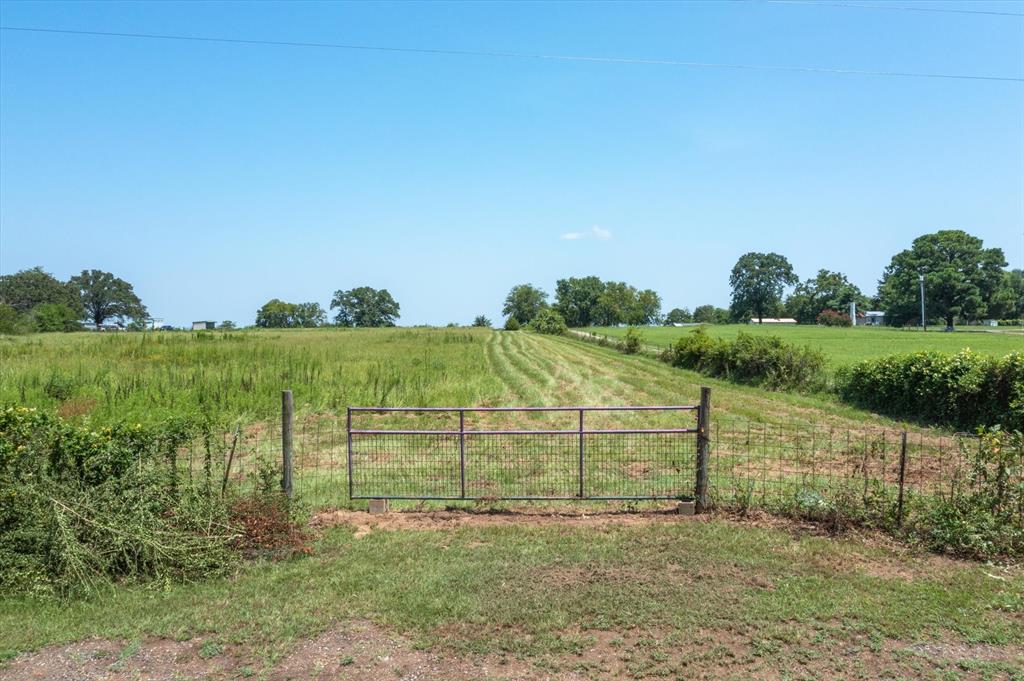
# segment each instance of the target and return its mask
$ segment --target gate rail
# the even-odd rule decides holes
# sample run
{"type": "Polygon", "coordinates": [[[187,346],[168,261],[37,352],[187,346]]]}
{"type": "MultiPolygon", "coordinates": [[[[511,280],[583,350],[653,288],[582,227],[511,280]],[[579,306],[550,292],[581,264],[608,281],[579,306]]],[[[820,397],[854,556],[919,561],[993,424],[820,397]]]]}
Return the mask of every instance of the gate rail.
{"type": "MultiPolygon", "coordinates": [[[[628,500],[694,498],[700,511],[706,504],[710,390],[702,389],[701,405],[630,406],[474,407],[348,407],[347,414],[349,498],[354,499],[467,500],[482,499],[527,500],[628,500]],[[561,454],[551,454],[559,448],[550,446],[559,437],[575,436],[575,493],[484,494],[467,490],[467,441],[474,443],[480,438],[541,438],[545,436],[555,438],[523,460],[511,462],[502,459],[496,469],[484,471],[484,478],[472,480],[471,486],[498,485],[498,473],[531,475],[527,469],[539,462],[567,464],[565,442],[561,454]],[[631,436],[661,440],[625,442],[647,454],[646,458],[630,460],[627,446],[607,450],[597,449],[604,457],[593,463],[606,478],[622,471],[607,472],[612,465],[649,464],[660,466],[657,480],[651,475],[649,492],[644,490],[646,479],[626,481],[641,490],[632,494],[587,493],[588,436],[631,436]],[[444,485],[450,475],[454,484],[454,471],[447,456],[458,457],[458,493],[397,493],[394,488],[398,483],[389,478],[371,479],[381,487],[364,491],[356,486],[362,486],[360,473],[375,476],[398,470],[395,479],[408,478],[410,471],[400,466],[405,462],[401,456],[410,442],[419,442],[418,438],[426,438],[433,448],[445,450],[429,462],[427,471],[414,471],[412,478],[422,482],[429,479],[444,485]],[[609,412],[695,412],[696,418],[693,427],[629,428],[586,428],[586,414],[609,412]],[[574,413],[578,415],[575,428],[556,428],[466,429],[466,414],[491,414],[495,413],[574,413]],[[416,428],[353,428],[353,419],[365,414],[394,415],[458,415],[458,429],[416,428]],[[670,470],[680,472],[687,435],[695,435],[692,487],[674,478],[670,470]],[[373,446],[362,452],[357,442],[374,442],[374,438],[384,438],[385,449],[373,446]],[[396,466],[393,460],[395,452],[400,460],[396,466]]],[[[517,444],[506,442],[503,447],[489,446],[472,455],[472,462],[500,457],[499,449],[517,451],[517,444]]],[[[424,462],[424,447],[416,447],[405,457],[413,463],[424,462]]]]}

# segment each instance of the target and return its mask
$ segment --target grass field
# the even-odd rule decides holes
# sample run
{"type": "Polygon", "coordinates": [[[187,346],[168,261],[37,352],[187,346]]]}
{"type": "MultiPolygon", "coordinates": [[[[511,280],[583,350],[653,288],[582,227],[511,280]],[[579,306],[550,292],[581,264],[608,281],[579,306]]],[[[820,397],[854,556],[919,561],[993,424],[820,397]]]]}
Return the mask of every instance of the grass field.
{"type": "MultiPolygon", "coordinates": [[[[695,404],[702,384],[715,388],[715,415],[764,422],[787,422],[845,427],[868,424],[881,427],[899,427],[896,422],[860,411],[825,397],[766,392],[711,379],[642,357],[631,357],[571,339],[482,329],[318,329],[217,333],[93,334],[51,334],[28,337],[0,337],[0,402],[54,409],[69,417],[88,417],[97,424],[120,420],[152,422],[176,415],[202,414],[225,426],[277,418],[282,388],[292,388],[299,413],[342,414],[347,406],[498,406],[636,404],[695,404]]],[[[1022,338],[998,338],[1009,349],[1022,338]]],[[[737,327],[720,327],[734,333],[737,327]]]]}
{"type": "MultiPolygon", "coordinates": [[[[25,403],[100,423],[123,419],[151,422],[175,415],[203,413],[225,426],[238,423],[273,445],[281,388],[293,388],[299,413],[297,488],[319,514],[312,554],[277,563],[251,562],[238,576],[194,584],[121,587],[70,604],[22,597],[0,601],[0,657],[57,645],[0,667],[0,678],[20,678],[48,668],[54,678],[177,678],[210,675],[214,678],[625,678],[862,677],[1005,678],[1024,673],[1024,575],[1016,568],[967,563],[911,552],[876,538],[830,539],[807,527],[773,522],[759,526],[722,517],[690,519],[663,513],[601,516],[602,506],[549,506],[541,517],[435,511],[370,518],[365,512],[324,510],[330,506],[362,507],[345,502],[344,444],[337,428],[346,405],[523,405],[696,403],[700,385],[712,386],[715,418],[831,429],[897,428],[902,425],[819,396],[772,393],[719,381],[573,339],[479,329],[389,329],[48,336],[0,340],[0,402],[25,403]],[[321,482],[320,492],[305,495],[304,483],[321,482]]],[[[934,438],[937,430],[912,428],[918,438],[934,438]]]]}
{"type": "MultiPolygon", "coordinates": [[[[11,599],[0,602],[0,641],[5,655],[65,641],[92,640],[65,650],[65,668],[103,667],[122,674],[113,678],[149,678],[178,669],[188,678],[213,669],[215,678],[601,678],[1008,678],[1024,669],[1024,577],[1016,570],[903,553],[871,542],[824,538],[793,527],[756,527],[725,520],[681,520],[676,516],[622,516],[578,518],[478,517],[479,525],[436,516],[408,526],[389,515],[395,526],[365,527],[373,520],[364,514],[339,514],[323,534],[313,556],[275,564],[253,564],[235,578],[192,585],[121,589],[70,605],[11,599]],[[158,666],[169,649],[169,668],[158,666]]],[[[9,679],[55,662],[53,653],[14,661],[9,679]]]]}
{"type": "MultiPolygon", "coordinates": [[[[836,367],[886,355],[924,350],[935,350],[952,353],[968,348],[981,353],[1000,356],[1014,352],[1024,352],[1024,334],[1006,329],[994,332],[962,329],[952,333],[935,330],[923,332],[917,330],[867,327],[850,328],[821,327],[810,325],[780,326],[772,325],[705,325],[706,332],[715,337],[733,339],[741,332],[753,334],[776,335],[791,343],[811,346],[824,352],[831,365],[836,367]]],[[[660,348],[668,347],[683,334],[690,333],[696,327],[642,327],[643,344],[660,348]]],[[[613,338],[622,338],[627,329],[618,327],[591,327],[584,331],[613,338]]]]}

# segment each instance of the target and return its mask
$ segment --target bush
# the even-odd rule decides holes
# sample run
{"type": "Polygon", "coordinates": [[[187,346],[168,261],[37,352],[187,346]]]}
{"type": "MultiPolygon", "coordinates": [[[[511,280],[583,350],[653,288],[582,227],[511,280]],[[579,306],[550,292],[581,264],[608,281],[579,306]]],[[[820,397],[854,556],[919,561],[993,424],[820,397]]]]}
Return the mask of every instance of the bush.
{"type": "Polygon", "coordinates": [[[152,428],[125,424],[94,430],[27,407],[0,408],[0,593],[71,596],[115,580],[181,581],[228,573],[251,544],[231,494],[222,495],[210,454],[202,467],[193,472],[178,462],[178,452],[197,432],[183,420],[152,428]]]}
{"type": "Polygon", "coordinates": [[[702,327],[681,337],[665,357],[673,365],[740,383],[752,384],[775,390],[793,389],[802,390],[817,390],[825,383],[825,357],[821,352],[808,347],[794,346],[775,336],[755,336],[741,331],[734,342],[710,337],[702,327]]]}
{"type": "Polygon", "coordinates": [[[1006,432],[997,428],[980,434],[979,442],[964,442],[962,453],[968,465],[967,476],[954,478],[948,497],[931,499],[924,504],[924,509],[908,529],[911,535],[926,544],[930,549],[972,558],[987,558],[1001,556],[1024,557],[1024,433],[1006,432]]]}
{"type": "Polygon", "coordinates": [[[890,356],[860,362],[840,370],[837,376],[836,389],[844,400],[877,412],[922,422],[936,423],[966,430],[1000,425],[1009,430],[1024,430],[1024,353],[1013,353],[1002,358],[995,358],[966,349],[956,354],[927,351],[890,356]]]}
{"type": "Polygon", "coordinates": [[[564,335],[569,331],[563,316],[549,306],[540,310],[537,314],[531,321],[529,325],[533,330],[539,333],[551,335],[564,335]]]}
{"type": "Polygon", "coordinates": [[[625,336],[619,348],[624,354],[635,354],[639,353],[641,349],[642,339],[641,333],[634,327],[629,327],[626,332],[625,336]]]}
{"type": "Polygon", "coordinates": [[[831,327],[848,327],[853,326],[849,314],[829,309],[826,309],[819,313],[816,319],[816,324],[831,327]]]}
{"type": "Polygon", "coordinates": [[[506,321],[504,327],[505,331],[516,331],[520,330],[521,326],[518,320],[514,317],[509,317],[506,321]]]}
{"type": "Polygon", "coordinates": [[[26,334],[31,332],[33,325],[30,318],[18,312],[15,308],[8,304],[4,303],[0,303],[0,334],[26,334]]]}

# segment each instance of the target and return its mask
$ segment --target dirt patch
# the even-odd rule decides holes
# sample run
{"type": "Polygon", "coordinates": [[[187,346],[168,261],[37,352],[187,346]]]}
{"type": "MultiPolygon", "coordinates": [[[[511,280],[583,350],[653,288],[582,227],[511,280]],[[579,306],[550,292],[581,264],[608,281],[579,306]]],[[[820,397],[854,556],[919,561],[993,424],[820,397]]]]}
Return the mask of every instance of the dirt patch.
{"type": "Polygon", "coordinates": [[[370,514],[365,511],[345,510],[333,510],[316,514],[310,521],[311,527],[328,527],[342,525],[353,527],[357,538],[376,531],[412,530],[429,531],[447,531],[462,527],[541,526],[563,525],[578,527],[620,526],[631,527],[644,525],[703,521],[710,516],[685,516],[678,513],[676,505],[659,510],[640,512],[615,511],[592,513],[555,513],[543,511],[461,511],[457,510],[439,511],[394,511],[382,514],[370,514]]]}
{"type": "MultiPolygon", "coordinates": [[[[184,641],[151,639],[138,643],[91,640],[48,648],[17,658],[0,670],[0,680],[101,681],[204,679],[216,681],[251,677],[276,681],[299,679],[387,679],[427,681],[492,679],[574,681],[586,679],[605,681],[623,678],[861,678],[930,676],[945,669],[967,678],[984,676],[984,669],[971,670],[971,665],[997,665],[1000,670],[1016,669],[1024,660],[1024,649],[1018,646],[1002,647],[945,642],[873,642],[856,638],[839,641],[816,635],[813,630],[787,632],[782,638],[760,638],[740,629],[651,630],[640,627],[623,631],[577,630],[551,633],[556,651],[527,657],[510,652],[474,654],[454,652],[451,645],[471,638],[473,624],[454,623],[434,632],[441,644],[424,648],[412,640],[368,621],[358,620],[337,624],[317,636],[297,643],[281,660],[269,667],[242,648],[224,648],[207,638],[184,641]]],[[[507,650],[532,643],[532,635],[509,630],[507,650]]]]}
{"type": "Polygon", "coordinates": [[[95,639],[89,639],[75,643],[49,647],[16,658],[5,667],[0,667],[0,680],[77,681],[137,679],[142,678],[153,681],[176,681],[182,678],[209,679],[237,678],[240,667],[237,660],[217,644],[201,639],[178,641],[166,639],[153,639],[142,642],[119,642],[95,639]]]}

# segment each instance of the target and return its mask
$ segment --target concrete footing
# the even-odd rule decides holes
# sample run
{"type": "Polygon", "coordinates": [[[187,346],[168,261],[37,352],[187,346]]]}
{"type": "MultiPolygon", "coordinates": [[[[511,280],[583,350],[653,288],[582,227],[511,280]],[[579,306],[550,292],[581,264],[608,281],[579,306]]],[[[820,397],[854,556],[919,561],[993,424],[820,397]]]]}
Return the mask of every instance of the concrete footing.
{"type": "Polygon", "coordinates": [[[694,501],[683,501],[678,503],[678,513],[681,515],[686,515],[690,516],[695,515],[696,508],[694,501]]]}
{"type": "Polygon", "coordinates": [[[370,514],[380,514],[387,513],[389,508],[387,499],[371,499],[369,502],[369,506],[368,510],[370,514]]]}

